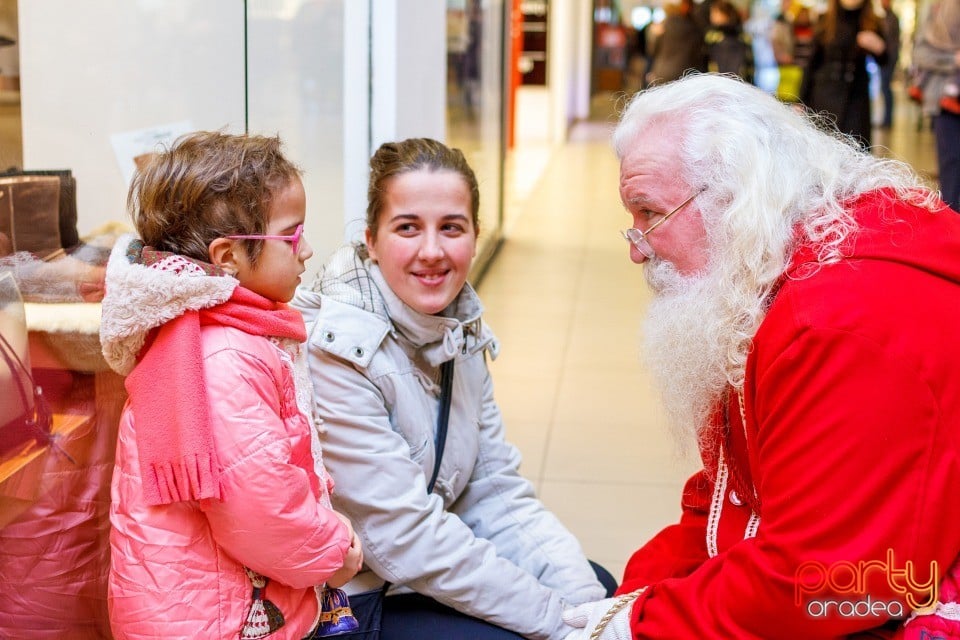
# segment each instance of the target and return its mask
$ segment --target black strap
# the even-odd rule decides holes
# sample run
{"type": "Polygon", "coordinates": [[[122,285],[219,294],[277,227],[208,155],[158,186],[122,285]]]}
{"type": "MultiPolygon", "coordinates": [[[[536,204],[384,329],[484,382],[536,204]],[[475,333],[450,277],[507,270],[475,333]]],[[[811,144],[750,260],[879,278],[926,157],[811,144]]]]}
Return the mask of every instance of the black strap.
{"type": "Polygon", "coordinates": [[[454,360],[452,359],[441,364],[441,391],[435,443],[435,460],[433,472],[427,487],[427,494],[431,493],[437,479],[444,450],[447,433],[452,393],[452,384],[454,369],[454,360]]]}

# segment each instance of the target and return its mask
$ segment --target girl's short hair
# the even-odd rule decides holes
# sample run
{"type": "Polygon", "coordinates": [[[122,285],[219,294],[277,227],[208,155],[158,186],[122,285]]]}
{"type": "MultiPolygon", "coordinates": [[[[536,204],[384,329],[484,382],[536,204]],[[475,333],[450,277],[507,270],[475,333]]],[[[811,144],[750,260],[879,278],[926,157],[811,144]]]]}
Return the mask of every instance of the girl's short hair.
{"type": "MultiPolygon", "coordinates": [[[[216,238],[232,235],[264,234],[268,225],[270,207],[274,197],[302,173],[300,169],[283,156],[279,136],[233,135],[220,132],[201,131],[181,136],[169,148],[157,155],[135,175],[128,193],[127,205],[140,238],[149,246],[204,261],[209,261],[208,246],[216,238]]],[[[255,264],[262,248],[263,240],[244,240],[250,260],[255,264]]]]}
{"type": "Polygon", "coordinates": [[[479,234],[479,190],[476,176],[459,149],[451,148],[433,139],[425,138],[412,138],[401,141],[384,143],[379,147],[370,160],[370,174],[368,190],[368,204],[366,216],[366,225],[371,235],[375,239],[388,181],[393,177],[406,173],[419,170],[440,171],[444,170],[456,172],[464,179],[471,195],[471,215],[474,228],[479,234]]]}

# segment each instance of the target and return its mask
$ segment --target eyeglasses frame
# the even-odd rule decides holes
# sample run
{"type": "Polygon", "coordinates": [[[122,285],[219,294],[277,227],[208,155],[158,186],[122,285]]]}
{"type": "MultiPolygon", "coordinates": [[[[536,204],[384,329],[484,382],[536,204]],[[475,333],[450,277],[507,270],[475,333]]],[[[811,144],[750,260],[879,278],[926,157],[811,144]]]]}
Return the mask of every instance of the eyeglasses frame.
{"type": "Polygon", "coordinates": [[[303,232],[304,225],[301,223],[296,228],[295,232],[291,235],[275,235],[253,234],[241,234],[224,236],[229,239],[267,240],[271,239],[282,240],[291,243],[292,248],[294,255],[298,254],[299,247],[303,232]]]}
{"type": "Polygon", "coordinates": [[[646,258],[651,259],[655,257],[655,252],[649,242],[648,238],[649,234],[686,206],[707,189],[704,187],[695,192],[676,207],[654,223],[644,231],[633,227],[620,232],[623,238],[625,239],[638,249],[646,258]],[[639,244],[642,242],[646,243],[646,246],[650,248],[650,254],[639,244]],[[640,236],[636,238],[630,236],[640,236]]]}

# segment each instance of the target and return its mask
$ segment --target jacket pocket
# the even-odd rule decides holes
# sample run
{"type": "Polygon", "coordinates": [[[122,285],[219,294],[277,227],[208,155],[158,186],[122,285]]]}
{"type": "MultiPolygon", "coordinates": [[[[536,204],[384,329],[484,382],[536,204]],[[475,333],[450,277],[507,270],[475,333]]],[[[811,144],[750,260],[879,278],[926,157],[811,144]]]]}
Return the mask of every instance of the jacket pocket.
{"type": "Polygon", "coordinates": [[[415,438],[416,439],[406,438],[410,451],[410,456],[413,461],[421,463],[426,453],[427,447],[430,442],[426,436],[415,438]]]}

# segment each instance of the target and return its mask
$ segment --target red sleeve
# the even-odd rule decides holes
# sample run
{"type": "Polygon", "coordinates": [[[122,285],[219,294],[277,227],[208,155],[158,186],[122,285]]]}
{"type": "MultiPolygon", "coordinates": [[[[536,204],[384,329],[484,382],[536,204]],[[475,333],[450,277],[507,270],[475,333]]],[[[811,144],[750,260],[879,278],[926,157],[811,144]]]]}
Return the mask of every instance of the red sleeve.
{"type": "Polygon", "coordinates": [[[714,485],[702,470],[689,478],[684,488],[682,499],[682,515],[679,523],[665,528],[632,555],[627,564],[617,594],[628,593],[638,588],[669,578],[687,576],[707,559],[705,540],[705,526],[714,485]]]}
{"type": "MultiPolygon", "coordinates": [[[[756,399],[755,480],[763,507],[758,536],[736,543],[687,574],[655,581],[633,607],[632,631],[636,638],[764,639],[773,637],[812,640],[839,638],[884,625],[899,608],[906,617],[911,612],[885,570],[892,554],[892,570],[902,571],[910,564],[915,578],[922,582],[931,580],[931,567],[946,570],[960,547],[960,510],[943,508],[953,503],[960,481],[955,410],[948,412],[926,381],[901,354],[864,336],[833,329],[817,329],[799,334],[762,373],[763,396],[756,399]],[[807,592],[798,590],[798,570],[813,561],[823,568],[877,564],[859,587],[826,586],[807,592]],[[859,602],[867,599],[891,608],[875,614],[844,615],[836,608],[820,616],[815,602],[859,602]]],[[[655,561],[644,558],[666,548],[665,571],[687,569],[678,558],[693,559],[696,546],[681,524],[675,530],[631,562],[628,590],[655,561]]],[[[934,589],[929,582],[915,594],[922,601],[934,589]]]]}

